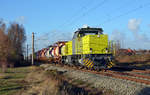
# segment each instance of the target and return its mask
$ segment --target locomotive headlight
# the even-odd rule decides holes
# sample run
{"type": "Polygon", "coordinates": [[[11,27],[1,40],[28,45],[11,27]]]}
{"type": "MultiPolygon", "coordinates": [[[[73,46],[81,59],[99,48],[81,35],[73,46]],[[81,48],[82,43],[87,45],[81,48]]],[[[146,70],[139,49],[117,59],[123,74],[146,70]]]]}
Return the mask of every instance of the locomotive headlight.
{"type": "Polygon", "coordinates": [[[91,47],[90,50],[91,54],[93,50],[92,49],[91,47]]]}
{"type": "Polygon", "coordinates": [[[108,48],[106,48],[105,52],[108,53],[108,48]]]}
{"type": "Polygon", "coordinates": [[[69,61],[67,58],[66,60],[67,64],[69,61]]]}

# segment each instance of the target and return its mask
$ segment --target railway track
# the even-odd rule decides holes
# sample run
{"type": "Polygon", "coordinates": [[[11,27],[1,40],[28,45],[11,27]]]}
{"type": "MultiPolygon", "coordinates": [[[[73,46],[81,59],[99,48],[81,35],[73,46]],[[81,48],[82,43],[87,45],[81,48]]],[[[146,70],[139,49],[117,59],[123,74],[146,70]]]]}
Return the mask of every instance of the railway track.
{"type": "Polygon", "coordinates": [[[107,72],[121,75],[129,76],[133,77],[137,77],[145,79],[149,79],[150,81],[150,76],[138,74],[132,73],[132,71],[127,73],[123,72],[117,72],[111,71],[107,71],[107,72]]]}
{"type": "MultiPolygon", "coordinates": [[[[146,70],[133,70],[127,73],[128,72],[121,72],[109,70],[105,71],[100,71],[90,70],[83,68],[79,68],[74,66],[72,67],[65,65],[63,67],[67,68],[68,69],[81,70],[79,71],[87,72],[91,73],[105,76],[115,78],[124,80],[129,81],[130,81],[142,84],[149,85],[150,85],[150,76],[146,75],[136,74],[131,72],[145,73],[148,74],[146,73],[150,73],[150,71],[148,70],[144,71],[146,70]]],[[[63,65],[56,65],[58,66],[62,66],[63,65]]]]}
{"type": "Polygon", "coordinates": [[[150,74],[150,70],[132,70],[132,72],[142,73],[146,74],[150,74]]]}
{"type": "Polygon", "coordinates": [[[150,80],[149,82],[150,78],[150,76],[141,75],[128,73],[114,72],[109,72],[111,71],[105,73],[99,72],[97,73],[100,74],[101,74],[105,76],[109,76],[115,78],[117,78],[125,80],[133,81],[138,83],[142,83],[148,85],[150,85],[150,80]],[[145,79],[149,79],[149,80],[145,80],[145,79]],[[142,79],[141,80],[141,78],[142,78],[142,79]]]}

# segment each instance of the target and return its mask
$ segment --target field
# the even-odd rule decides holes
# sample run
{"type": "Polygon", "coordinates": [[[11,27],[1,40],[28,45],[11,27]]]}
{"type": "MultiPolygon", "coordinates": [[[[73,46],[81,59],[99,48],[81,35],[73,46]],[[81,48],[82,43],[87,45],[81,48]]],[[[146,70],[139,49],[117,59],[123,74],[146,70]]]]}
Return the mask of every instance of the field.
{"type": "Polygon", "coordinates": [[[64,72],[55,70],[51,70],[45,71],[44,68],[33,66],[34,67],[29,67],[13,68],[9,68],[6,73],[0,73],[0,95],[77,95],[75,94],[82,95],[99,95],[98,93],[100,93],[100,95],[107,95],[109,93],[114,93],[110,90],[104,89],[98,89],[92,86],[91,85],[91,84],[85,82],[79,79],[73,79],[69,77],[64,72]],[[93,91],[94,89],[94,93],[93,91]]]}
{"type": "Polygon", "coordinates": [[[1,95],[12,95],[19,91],[21,89],[25,87],[26,85],[26,81],[25,83],[24,79],[29,72],[31,71],[30,67],[20,67],[18,68],[8,68],[6,72],[7,73],[2,73],[1,71],[2,71],[0,67],[0,94],[1,95]]]}
{"type": "Polygon", "coordinates": [[[130,93],[130,94],[137,95],[139,95],[134,93],[141,93],[144,95],[149,95],[148,91],[150,90],[149,86],[148,86],[150,83],[149,79],[150,79],[149,73],[150,75],[150,71],[148,71],[148,67],[150,67],[150,63],[149,56],[148,57],[135,55],[136,56],[125,56],[121,57],[119,56],[117,62],[118,60],[117,66],[128,67],[141,68],[145,68],[142,73],[140,69],[139,72],[129,71],[125,71],[121,72],[113,71],[108,70],[107,72],[103,72],[103,71],[99,72],[84,70],[79,70],[76,68],[72,68],[64,66],[64,67],[57,65],[48,64],[44,64],[41,66],[36,66],[13,68],[8,68],[6,72],[7,73],[2,73],[1,67],[0,70],[0,95],[63,95],[77,95],[75,94],[82,95],[111,95],[109,94],[114,95],[114,94],[119,95],[130,93]],[[126,79],[122,79],[125,78],[126,76],[126,79]],[[135,80],[132,79],[137,79],[135,80]]]}
{"type": "Polygon", "coordinates": [[[116,63],[115,61],[116,66],[128,67],[138,69],[150,69],[150,55],[148,54],[144,54],[140,55],[134,55],[130,56],[126,55],[121,55],[116,57],[116,63]]]}

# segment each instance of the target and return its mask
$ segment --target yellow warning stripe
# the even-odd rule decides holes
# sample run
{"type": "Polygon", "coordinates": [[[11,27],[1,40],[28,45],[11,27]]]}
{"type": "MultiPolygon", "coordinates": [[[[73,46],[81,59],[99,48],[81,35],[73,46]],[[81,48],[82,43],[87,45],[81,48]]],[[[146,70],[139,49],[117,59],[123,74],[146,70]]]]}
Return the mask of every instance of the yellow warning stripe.
{"type": "Polygon", "coordinates": [[[87,60],[85,59],[82,61],[85,62],[87,60]]]}
{"type": "Polygon", "coordinates": [[[107,68],[112,68],[109,66],[107,66],[107,68]]]}
{"type": "Polygon", "coordinates": [[[113,65],[109,66],[107,67],[109,68],[113,67],[111,66],[113,65]]]}
{"type": "Polygon", "coordinates": [[[89,60],[86,64],[87,67],[90,63],[92,61],[90,60],[89,60]]]}
{"type": "Polygon", "coordinates": [[[107,67],[109,68],[113,67],[114,63],[113,65],[113,62],[110,62],[107,67]]]}
{"type": "Polygon", "coordinates": [[[112,67],[112,65],[107,65],[107,67],[112,67]]]}
{"type": "Polygon", "coordinates": [[[85,66],[88,61],[88,59],[86,59],[86,62],[85,60],[84,64],[85,66]]]}
{"type": "Polygon", "coordinates": [[[115,65],[113,64],[115,63],[111,62],[112,65],[115,65]]]}
{"type": "Polygon", "coordinates": [[[93,65],[93,61],[89,60],[88,58],[84,58],[82,62],[84,63],[82,64],[88,67],[88,68],[91,67],[92,68],[94,64],[93,65]]]}
{"type": "Polygon", "coordinates": [[[92,60],[88,66],[89,67],[93,64],[92,60]]]}
{"type": "Polygon", "coordinates": [[[86,63],[88,63],[89,59],[87,59],[86,63]]]}
{"type": "Polygon", "coordinates": [[[91,66],[91,69],[94,65],[93,63],[91,66]]]}
{"type": "Polygon", "coordinates": [[[86,59],[83,60],[83,65],[85,65],[85,63],[86,59]]]}
{"type": "Polygon", "coordinates": [[[114,65],[112,64],[114,63],[110,62],[111,65],[114,65]]]}
{"type": "Polygon", "coordinates": [[[87,63],[84,62],[83,64],[85,65],[87,63]]]}
{"type": "Polygon", "coordinates": [[[110,64],[112,67],[114,65],[111,61],[110,64]]]}

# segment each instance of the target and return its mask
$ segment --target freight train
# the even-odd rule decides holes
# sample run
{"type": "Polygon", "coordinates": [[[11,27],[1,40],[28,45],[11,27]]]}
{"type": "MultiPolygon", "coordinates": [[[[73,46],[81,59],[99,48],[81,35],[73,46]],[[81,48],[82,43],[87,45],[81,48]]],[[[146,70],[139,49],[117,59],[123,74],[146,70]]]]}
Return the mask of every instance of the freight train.
{"type": "Polygon", "coordinates": [[[75,33],[74,31],[74,35],[71,41],[59,41],[52,45],[47,48],[45,48],[36,52],[36,56],[38,61],[47,61],[51,63],[65,64],[69,65],[85,67],[91,69],[97,69],[95,70],[106,69],[111,68],[113,65],[113,61],[112,63],[113,57],[113,56],[111,48],[111,43],[108,39],[108,35],[104,34],[103,33],[103,29],[101,28],[95,28],[87,27],[85,28],[79,28],[75,33]]]}

